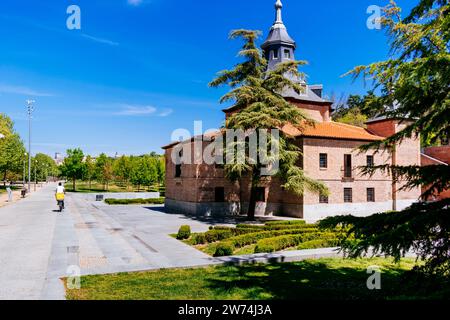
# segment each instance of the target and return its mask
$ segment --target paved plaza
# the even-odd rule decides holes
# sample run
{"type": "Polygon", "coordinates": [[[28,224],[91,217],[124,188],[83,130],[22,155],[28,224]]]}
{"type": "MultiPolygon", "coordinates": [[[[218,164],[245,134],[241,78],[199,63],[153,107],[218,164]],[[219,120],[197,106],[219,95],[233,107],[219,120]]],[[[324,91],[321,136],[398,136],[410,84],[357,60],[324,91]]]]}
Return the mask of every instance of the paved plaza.
{"type": "Polygon", "coordinates": [[[163,212],[163,206],[110,206],[102,202],[96,202],[92,194],[68,194],[66,198],[66,210],[62,213],[58,213],[54,197],[55,184],[46,186],[24,199],[0,209],[0,299],[40,299],[55,300],[64,299],[65,295],[63,282],[60,278],[76,275],[102,274],[151,270],[163,268],[192,267],[229,263],[286,262],[313,258],[338,256],[334,248],[232,257],[213,258],[173,238],[169,235],[176,233],[181,225],[189,224],[193,232],[203,232],[208,230],[210,225],[219,224],[226,225],[235,222],[235,218],[197,218],[163,212]]]}
{"type": "Polygon", "coordinates": [[[55,185],[45,187],[23,200],[0,209],[0,299],[64,299],[64,288],[60,279],[79,269],[82,275],[157,269],[162,268],[206,265],[220,262],[172,238],[169,234],[176,233],[181,224],[189,224],[194,232],[206,231],[209,227],[208,222],[193,220],[180,215],[165,214],[160,207],[126,206],[111,207],[99,202],[89,201],[89,196],[84,194],[68,194],[66,202],[66,210],[62,213],[57,213],[53,194],[55,185]]]}

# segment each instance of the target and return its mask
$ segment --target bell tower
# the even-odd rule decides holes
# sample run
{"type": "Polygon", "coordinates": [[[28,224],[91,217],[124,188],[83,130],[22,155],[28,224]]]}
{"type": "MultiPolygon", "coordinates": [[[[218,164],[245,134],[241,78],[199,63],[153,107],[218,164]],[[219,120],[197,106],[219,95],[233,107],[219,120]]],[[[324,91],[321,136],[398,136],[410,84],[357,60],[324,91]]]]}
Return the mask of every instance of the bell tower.
{"type": "Polygon", "coordinates": [[[287,29],[283,22],[282,17],[282,11],[283,5],[281,0],[277,0],[275,6],[276,12],[276,16],[275,21],[266,40],[261,46],[264,52],[264,54],[268,62],[268,70],[273,70],[276,65],[283,62],[290,60],[295,60],[295,55],[296,44],[294,40],[288,35],[287,29]]]}

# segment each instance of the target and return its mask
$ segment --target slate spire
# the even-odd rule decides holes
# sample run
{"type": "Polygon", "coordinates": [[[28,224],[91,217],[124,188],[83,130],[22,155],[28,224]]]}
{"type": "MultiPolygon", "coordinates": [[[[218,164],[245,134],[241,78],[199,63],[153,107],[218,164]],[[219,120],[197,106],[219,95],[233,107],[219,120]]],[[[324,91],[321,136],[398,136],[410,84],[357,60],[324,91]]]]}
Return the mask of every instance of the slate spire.
{"type": "Polygon", "coordinates": [[[264,43],[263,42],[262,49],[264,50],[265,56],[269,63],[269,70],[271,70],[279,63],[289,60],[295,60],[294,53],[295,53],[296,45],[295,41],[290,37],[284,24],[282,18],[282,11],[283,5],[281,0],[277,0],[275,4],[276,16],[275,21],[271,28],[268,36],[264,43]]]}

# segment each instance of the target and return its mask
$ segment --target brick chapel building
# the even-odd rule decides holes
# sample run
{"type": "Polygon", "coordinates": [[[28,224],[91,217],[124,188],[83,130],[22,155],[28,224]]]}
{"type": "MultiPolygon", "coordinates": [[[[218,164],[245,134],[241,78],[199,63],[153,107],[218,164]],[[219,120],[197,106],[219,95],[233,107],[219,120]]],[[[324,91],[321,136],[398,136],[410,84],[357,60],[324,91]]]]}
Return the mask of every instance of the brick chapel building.
{"type": "MultiPolygon", "coordinates": [[[[297,196],[283,189],[276,177],[262,180],[258,192],[257,215],[275,215],[302,218],[312,223],[328,216],[347,214],[365,216],[390,210],[402,210],[418,200],[421,194],[420,188],[400,192],[401,182],[394,183],[391,176],[378,172],[371,177],[361,175],[358,168],[362,166],[387,164],[398,165],[421,165],[420,139],[407,139],[390,151],[361,153],[356,149],[361,145],[388,137],[403,129],[406,124],[400,120],[379,118],[370,120],[367,124],[367,129],[331,121],[332,103],[322,96],[323,85],[310,85],[301,80],[305,89],[301,95],[291,90],[282,93],[285,99],[295,105],[317,122],[316,126],[307,128],[303,133],[289,126],[282,128],[295,137],[303,155],[299,164],[307,176],[322,182],[330,189],[330,196],[326,197],[307,192],[302,196],[297,196]]],[[[217,165],[197,164],[187,164],[175,165],[171,159],[172,151],[182,145],[195,143],[194,139],[186,141],[173,143],[164,147],[166,154],[166,211],[200,215],[233,214],[246,214],[250,195],[250,184],[248,178],[234,183],[225,178],[223,168],[217,165]]],[[[271,68],[283,61],[294,59],[296,43],[288,34],[281,15],[282,7],[281,0],[276,1],[276,20],[262,48],[271,68]]],[[[223,111],[227,117],[238,110],[232,107],[223,111]]],[[[203,142],[203,148],[207,147],[210,142],[203,142]]]]}

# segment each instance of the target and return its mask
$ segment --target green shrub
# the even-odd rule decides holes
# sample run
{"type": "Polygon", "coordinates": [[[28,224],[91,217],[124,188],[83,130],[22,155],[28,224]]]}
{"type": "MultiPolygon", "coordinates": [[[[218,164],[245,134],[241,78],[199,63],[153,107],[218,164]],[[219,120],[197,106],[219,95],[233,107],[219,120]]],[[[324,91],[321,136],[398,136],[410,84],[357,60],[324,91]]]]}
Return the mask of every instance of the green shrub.
{"type": "Polygon", "coordinates": [[[308,225],[304,224],[293,224],[291,225],[288,224],[284,225],[272,225],[266,226],[265,225],[264,230],[283,230],[294,229],[298,229],[303,228],[301,229],[306,229],[313,228],[311,229],[317,228],[317,225],[311,224],[308,225]]]}
{"type": "Polygon", "coordinates": [[[339,240],[337,239],[315,239],[317,240],[312,240],[301,243],[297,248],[299,250],[311,249],[324,248],[331,247],[335,247],[339,245],[339,240]]]}
{"type": "Polygon", "coordinates": [[[195,245],[205,244],[207,241],[204,233],[196,233],[198,234],[194,234],[192,238],[192,244],[195,245]]]}
{"type": "Polygon", "coordinates": [[[165,198],[161,198],[141,199],[142,198],[134,199],[115,199],[109,198],[104,200],[106,204],[113,205],[121,205],[142,204],[164,204],[165,200],[165,198]]]}
{"type": "Polygon", "coordinates": [[[186,225],[182,225],[184,226],[181,226],[178,232],[177,237],[178,240],[184,240],[189,239],[189,238],[191,234],[191,230],[190,226],[186,225]]]}
{"type": "Polygon", "coordinates": [[[303,220],[291,220],[287,221],[270,221],[266,223],[266,226],[285,225],[306,225],[306,222],[303,220]]]}
{"type": "Polygon", "coordinates": [[[286,235],[278,237],[269,238],[258,241],[254,251],[256,253],[269,253],[281,250],[298,245],[302,242],[302,235],[286,235]]]}
{"type": "Polygon", "coordinates": [[[233,243],[235,247],[240,248],[257,242],[262,239],[275,237],[285,235],[299,234],[310,233],[316,233],[319,229],[292,229],[288,230],[263,231],[251,233],[241,235],[237,236],[227,239],[227,242],[233,243]]]}
{"type": "Polygon", "coordinates": [[[226,242],[222,242],[217,245],[214,255],[215,257],[219,257],[228,256],[232,255],[235,249],[232,243],[226,242]]]}
{"type": "Polygon", "coordinates": [[[233,233],[229,230],[217,230],[213,229],[213,230],[208,231],[205,233],[204,234],[206,241],[206,242],[211,243],[227,239],[232,237],[233,235],[233,233]]]}
{"type": "Polygon", "coordinates": [[[230,231],[233,235],[234,236],[250,233],[256,232],[262,230],[262,229],[241,228],[235,228],[223,226],[218,226],[210,228],[210,230],[219,230],[226,231],[224,230],[230,231]]]}
{"type": "Polygon", "coordinates": [[[286,235],[270,238],[263,239],[258,241],[255,249],[255,253],[269,253],[282,250],[300,245],[301,243],[316,240],[330,240],[335,238],[337,236],[333,233],[330,232],[326,233],[308,233],[300,234],[286,235]]]}

